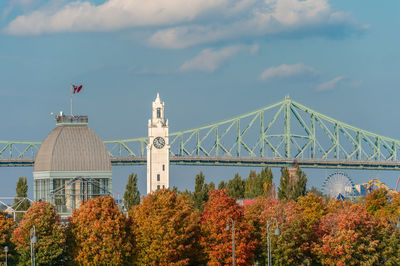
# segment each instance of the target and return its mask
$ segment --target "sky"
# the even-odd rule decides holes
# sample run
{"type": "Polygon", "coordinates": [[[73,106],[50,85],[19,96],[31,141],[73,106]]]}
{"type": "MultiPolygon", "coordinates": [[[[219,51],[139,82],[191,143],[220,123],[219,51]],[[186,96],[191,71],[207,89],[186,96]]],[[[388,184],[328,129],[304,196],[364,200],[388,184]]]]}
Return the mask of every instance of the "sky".
{"type": "MultiPolygon", "coordinates": [[[[400,34],[399,1],[345,0],[151,0],[107,0],[79,1],[57,0],[1,0],[0,5],[0,105],[1,121],[0,140],[27,141],[42,141],[56,125],[52,113],[69,110],[70,83],[83,84],[84,88],[74,99],[74,114],[89,115],[89,125],[104,141],[147,136],[147,122],[151,114],[151,104],[158,91],[165,104],[171,132],[193,128],[234,117],[280,101],[288,94],[294,100],[319,112],[357,127],[399,140],[398,106],[400,75],[400,34]]],[[[170,183],[181,189],[193,190],[195,174],[201,170],[205,173],[206,181],[215,183],[232,178],[237,171],[245,178],[250,169],[242,167],[203,167],[171,166],[170,183]]],[[[146,191],[146,171],[144,166],[113,167],[113,194],[122,196],[129,173],[136,172],[139,177],[139,187],[142,194],[146,191]]],[[[27,176],[32,197],[32,168],[0,168],[0,196],[11,196],[15,194],[15,184],[19,176],[27,176]]],[[[400,173],[392,171],[346,171],[356,183],[365,182],[376,176],[393,188],[400,173]]],[[[320,187],[330,170],[305,169],[310,185],[320,187]]],[[[275,182],[279,182],[279,169],[274,169],[275,182]]]]}

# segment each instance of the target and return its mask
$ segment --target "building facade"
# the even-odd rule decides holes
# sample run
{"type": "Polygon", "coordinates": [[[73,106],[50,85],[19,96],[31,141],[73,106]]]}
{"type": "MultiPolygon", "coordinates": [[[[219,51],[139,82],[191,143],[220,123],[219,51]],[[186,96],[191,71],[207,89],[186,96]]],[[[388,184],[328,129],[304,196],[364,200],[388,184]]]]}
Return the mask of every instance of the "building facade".
{"type": "Polygon", "coordinates": [[[55,205],[58,212],[63,216],[67,216],[71,214],[74,209],[79,208],[81,204],[91,198],[111,195],[112,187],[112,173],[110,156],[103,142],[94,131],[88,127],[88,116],[66,116],[61,113],[56,118],[56,128],[45,138],[40,147],[35,160],[33,175],[34,179],[34,201],[45,200],[55,205]]]}
{"type": "Polygon", "coordinates": [[[146,148],[147,150],[147,193],[151,193],[162,188],[169,188],[169,158],[170,148],[168,136],[168,120],[165,119],[165,109],[164,102],[161,101],[159,94],[158,93],[155,100],[152,104],[152,118],[148,122],[148,144],[146,148]]]}

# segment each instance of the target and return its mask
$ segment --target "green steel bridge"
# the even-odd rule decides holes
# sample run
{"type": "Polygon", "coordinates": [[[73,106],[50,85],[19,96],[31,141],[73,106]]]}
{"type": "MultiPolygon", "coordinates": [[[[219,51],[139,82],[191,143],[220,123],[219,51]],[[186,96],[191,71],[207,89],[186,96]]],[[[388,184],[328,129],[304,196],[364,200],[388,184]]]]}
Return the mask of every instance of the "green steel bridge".
{"type": "MultiPolygon", "coordinates": [[[[400,140],[389,138],[349,125],[317,112],[286,97],[284,100],[252,112],[227,120],[197,128],[169,134],[170,150],[170,163],[178,165],[245,166],[261,166],[282,167],[296,164],[304,168],[366,169],[373,170],[400,170],[400,163],[398,155],[400,148],[400,140]]],[[[146,146],[148,142],[147,137],[140,138],[104,141],[112,159],[112,165],[141,165],[146,164],[146,146]]],[[[0,166],[6,167],[17,166],[32,166],[41,142],[0,141],[0,166]]]]}

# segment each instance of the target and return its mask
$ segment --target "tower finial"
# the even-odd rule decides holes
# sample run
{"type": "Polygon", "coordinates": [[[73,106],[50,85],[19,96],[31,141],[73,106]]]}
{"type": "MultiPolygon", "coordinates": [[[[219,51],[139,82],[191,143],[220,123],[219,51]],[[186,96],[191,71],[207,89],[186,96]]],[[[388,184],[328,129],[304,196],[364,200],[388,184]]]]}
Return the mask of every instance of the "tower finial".
{"type": "Polygon", "coordinates": [[[158,92],[155,100],[155,102],[161,102],[161,100],[158,92]]]}

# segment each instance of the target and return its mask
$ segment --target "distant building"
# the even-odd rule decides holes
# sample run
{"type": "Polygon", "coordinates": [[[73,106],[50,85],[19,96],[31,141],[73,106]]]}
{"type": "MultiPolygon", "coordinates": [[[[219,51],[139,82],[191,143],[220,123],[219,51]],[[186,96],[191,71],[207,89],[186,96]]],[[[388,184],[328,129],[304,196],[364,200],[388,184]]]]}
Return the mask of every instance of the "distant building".
{"type": "Polygon", "coordinates": [[[365,184],[356,184],[354,187],[356,191],[359,194],[356,196],[365,196],[367,194],[367,190],[365,186],[365,184]]]}
{"type": "Polygon", "coordinates": [[[169,157],[170,147],[169,143],[168,120],[165,119],[165,115],[164,102],[161,101],[159,94],[158,93],[155,100],[152,104],[152,118],[148,122],[148,144],[146,148],[147,150],[147,193],[151,193],[162,188],[169,188],[169,157]]]}
{"type": "Polygon", "coordinates": [[[112,187],[112,173],[110,157],[108,152],[103,142],[93,130],[88,127],[88,116],[66,116],[61,113],[56,118],[56,127],[45,139],[40,147],[35,160],[33,175],[34,179],[34,201],[45,200],[55,205],[58,212],[63,216],[70,215],[74,209],[79,208],[82,202],[94,197],[110,195],[112,187]]]}

